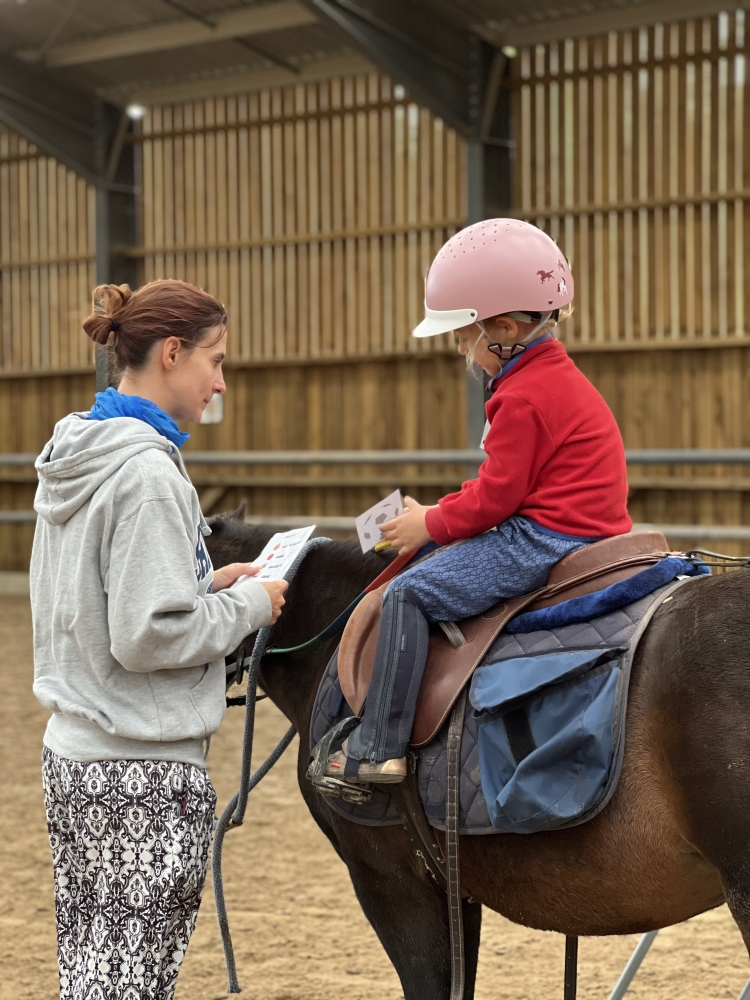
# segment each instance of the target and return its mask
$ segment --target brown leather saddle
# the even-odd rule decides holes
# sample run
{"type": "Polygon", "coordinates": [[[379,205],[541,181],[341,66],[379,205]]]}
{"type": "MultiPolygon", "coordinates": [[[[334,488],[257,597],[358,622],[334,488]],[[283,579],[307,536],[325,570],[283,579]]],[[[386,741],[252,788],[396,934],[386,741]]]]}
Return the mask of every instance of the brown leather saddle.
{"type": "MultiPolygon", "coordinates": [[[[616,536],[591,544],[564,557],[550,572],[546,586],[527,595],[504,601],[478,616],[455,623],[440,623],[431,629],[428,658],[420,691],[411,742],[415,746],[424,746],[435,738],[458,696],[494,641],[509,621],[523,610],[533,611],[601,590],[633,575],[671,554],[665,537],[657,532],[639,532],[616,536]]],[[[338,677],[346,702],[358,715],[361,711],[370,683],[378,637],[383,593],[389,584],[384,584],[361,601],[344,629],[338,653],[338,677]]]]}

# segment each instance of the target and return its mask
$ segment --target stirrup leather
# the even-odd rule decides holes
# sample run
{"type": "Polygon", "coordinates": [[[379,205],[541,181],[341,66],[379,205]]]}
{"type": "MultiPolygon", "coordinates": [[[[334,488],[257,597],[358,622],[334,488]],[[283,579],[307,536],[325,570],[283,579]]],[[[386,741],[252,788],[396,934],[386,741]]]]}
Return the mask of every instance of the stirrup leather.
{"type": "Polygon", "coordinates": [[[311,762],[305,774],[319,793],[329,797],[340,798],[344,801],[355,804],[364,804],[372,799],[373,789],[372,784],[355,784],[342,779],[325,774],[329,755],[334,744],[344,739],[360,724],[361,720],[359,716],[352,716],[342,720],[326,733],[313,749],[311,762]]]}

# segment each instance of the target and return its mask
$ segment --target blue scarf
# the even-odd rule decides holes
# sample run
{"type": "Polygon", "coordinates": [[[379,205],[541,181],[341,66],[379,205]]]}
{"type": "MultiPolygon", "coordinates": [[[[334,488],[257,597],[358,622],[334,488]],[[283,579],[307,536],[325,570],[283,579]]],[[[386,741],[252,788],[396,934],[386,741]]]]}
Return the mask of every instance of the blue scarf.
{"type": "Polygon", "coordinates": [[[190,434],[180,432],[178,425],[172,417],[151,401],[141,397],[122,394],[110,386],[105,392],[96,394],[96,400],[87,418],[93,420],[103,420],[113,417],[132,417],[144,421],[178,447],[182,447],[189,440],[190,434]]]}

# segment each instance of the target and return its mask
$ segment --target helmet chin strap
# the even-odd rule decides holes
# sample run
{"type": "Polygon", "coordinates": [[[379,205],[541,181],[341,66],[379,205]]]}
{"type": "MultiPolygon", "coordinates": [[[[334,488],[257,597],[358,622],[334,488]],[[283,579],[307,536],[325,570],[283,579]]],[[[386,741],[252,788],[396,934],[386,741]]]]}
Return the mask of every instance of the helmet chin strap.
{"type": "Polygon", "coordinates": [[[485,328],[484,321],[477,320],[476,324],[481,330],[488,342],[488,348],[501,362],[501,367],[525,351],[528,344],[535,339],[539,332],[554,314],[552,310],[544,314],[530,332],[520,341],[510,346],[504,346],[492,341],[485,328]]]}

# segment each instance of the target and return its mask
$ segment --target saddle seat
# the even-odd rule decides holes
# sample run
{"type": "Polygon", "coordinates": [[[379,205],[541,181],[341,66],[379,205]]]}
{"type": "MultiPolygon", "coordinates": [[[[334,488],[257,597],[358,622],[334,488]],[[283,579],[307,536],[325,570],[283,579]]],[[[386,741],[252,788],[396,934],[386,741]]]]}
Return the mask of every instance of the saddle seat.
{"type": "MultiPolygon", "coordinates": [[[[552,568],[545,587],[524,596],[503,601],[480,615],[455,623],[440,623],[430,629],[429,651],[419,695],[411,743],[418,747],[430,743],[438,733],[459,694],[499,634],[510,620],[522,611],[533,611],[596,592],[637,573],[671,554],[665,537],[659,532],[636,532],[612,537],[588,545],[566,556],[552,568]]],[[[338,652],[338,677],[346,702],[356,714],[360,714],[369,687],[378,639],[383,594],[388,584],[384,584],[361,601],[344,629],[338,652]]]]}

